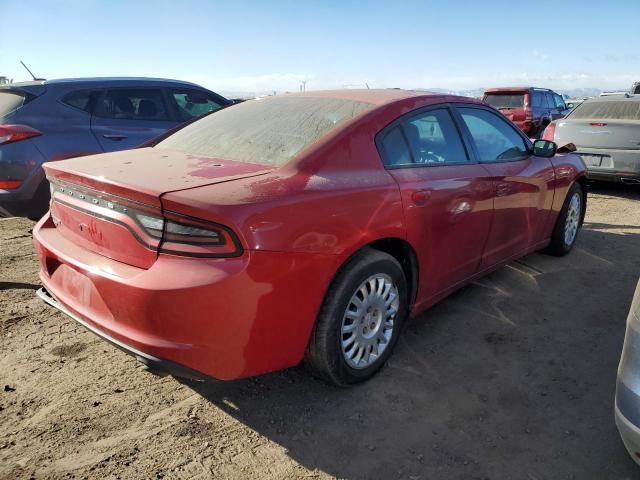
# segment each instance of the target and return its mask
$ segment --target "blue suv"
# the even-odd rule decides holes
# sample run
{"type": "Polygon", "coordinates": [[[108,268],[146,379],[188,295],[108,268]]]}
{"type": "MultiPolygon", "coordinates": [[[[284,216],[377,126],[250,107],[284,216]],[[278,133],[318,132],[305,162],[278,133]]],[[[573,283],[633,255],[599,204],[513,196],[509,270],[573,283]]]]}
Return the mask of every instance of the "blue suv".
{"type": "Polygon", "coordinates": [[[24,216],[35,219],[43,215],[48,208],[49,188],[41,164],[47,161],[134,148],[180,124],[228,105],[233,102],[196,84],[174,80],[141,78],[87,78],[26,82],[0,86],[0,216],[24,216]]]}

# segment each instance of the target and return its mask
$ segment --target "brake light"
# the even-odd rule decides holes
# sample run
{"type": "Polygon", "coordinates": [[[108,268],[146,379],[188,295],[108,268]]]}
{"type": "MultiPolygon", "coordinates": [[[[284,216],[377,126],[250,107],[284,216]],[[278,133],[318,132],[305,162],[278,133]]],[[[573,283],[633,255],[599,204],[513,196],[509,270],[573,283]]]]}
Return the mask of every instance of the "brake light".
{"type": "Polygon", "coordinates": [[[600,127],[607,126],[607,123],[603,122],[592,122],[588,124],[591,126],[600,127]]]}
{"type": "Polygon", "coordinates": [[[22,184],[22,181],[1,181],[0,179],[0,189],[15,189],[19,188],[22,184]]]}
{"type": "Polygon", "coordinates": [[[39,131],[26,125],[10,124],[0,125],[0,145],[12,143],[39,136],[43,134],[39,131]]]}
{"type": "Polygon", "coordinates": [[[150,236],[161,240],[159,252],[183,256],[210,257],[224,257],[240,255],[242,251],[239,242],[233,232],[225,226],[178,214],[174,212],[165,212],[165,218],[136,212],[136,217],[139,223],[150,236]]]}
{"type": "Polygon", "coordinates": [[[554,141],[555,136],[556,124],[555,122],[551,122],[544,130],[542,138],[549,141],[554,141]]]}

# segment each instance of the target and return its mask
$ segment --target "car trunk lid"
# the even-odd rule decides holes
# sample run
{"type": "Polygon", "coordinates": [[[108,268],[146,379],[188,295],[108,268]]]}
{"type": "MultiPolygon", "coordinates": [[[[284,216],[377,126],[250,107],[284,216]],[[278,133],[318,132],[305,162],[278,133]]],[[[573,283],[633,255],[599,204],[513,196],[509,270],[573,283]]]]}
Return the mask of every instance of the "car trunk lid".
{"type": "Polygon", "coordinates": [[[52,185],[53,199],[51,206],[51,215],[59,233],[79,246],[93,251],[109,258],[141,268],[149,268],[157,257],[162,227],[156,234],[150,233],[144,222],[156,218],[162,218],[162,207],[161,198],[165,193],[184,190],[268,173],[274,169],[272,165],[261,165],[186,154],[178,152],[145,148],[49,163],[44,165],[47,176],[52,185]]]}
{"type": "Polygon", "coordinates": [[[640,149],[640,120],[593,119],[567,119],[559,121],[556,126],[554,140],[559,145],[574,143],[578,149],[582,148],[609,149],[640,149]]]}

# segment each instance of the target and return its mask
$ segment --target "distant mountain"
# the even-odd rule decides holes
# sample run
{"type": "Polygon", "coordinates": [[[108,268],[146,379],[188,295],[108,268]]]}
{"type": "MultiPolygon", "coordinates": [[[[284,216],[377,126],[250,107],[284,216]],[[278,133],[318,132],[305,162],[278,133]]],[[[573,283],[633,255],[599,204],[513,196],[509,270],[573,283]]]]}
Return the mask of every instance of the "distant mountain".
{"type": "Polygon", "coordinates": [[[599,96],[603,90],[596,88],[575,88],[577,89],[563,90],[558,90],[558,93],[565,94],[572,98],[585,98],[599,96]]]}

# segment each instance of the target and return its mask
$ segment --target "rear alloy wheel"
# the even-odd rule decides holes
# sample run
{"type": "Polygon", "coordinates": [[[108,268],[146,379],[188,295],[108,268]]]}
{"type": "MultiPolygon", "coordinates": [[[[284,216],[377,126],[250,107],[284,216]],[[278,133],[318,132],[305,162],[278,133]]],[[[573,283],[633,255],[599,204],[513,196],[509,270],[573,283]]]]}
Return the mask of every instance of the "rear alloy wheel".
{"type": "Polygon", "coordinates": [[[395,318],[398,311],[399,301],[398,288],[387,274],[375,274],[363,282],[352,297],[342,319],[341,336],[342,355],[348,366],[355,369],[364,369],[374,364],[390,344],[393,333],[395,318]]]}
{"type": "Polygon", "coordinates": [[[337,385],[353,384],[367,379],[379,370],[391,353],[408,312],[407,282],[402,267],[395,258],[383,252],[367,248],[354,255],[341,270],[328,290],[305,354],[305,364],[313,374],[337,385]]]}
{"type": "Polygon", "coordinates": [[[573,247],[576,241],[579,230],[582,220],[585,206],[582,188],[580,184],[575,183],[569,190],[562,208],[558,216],[552,235],[551,243],[546,250],[548,253],[559,256],[567,254],[573,247]]]}

